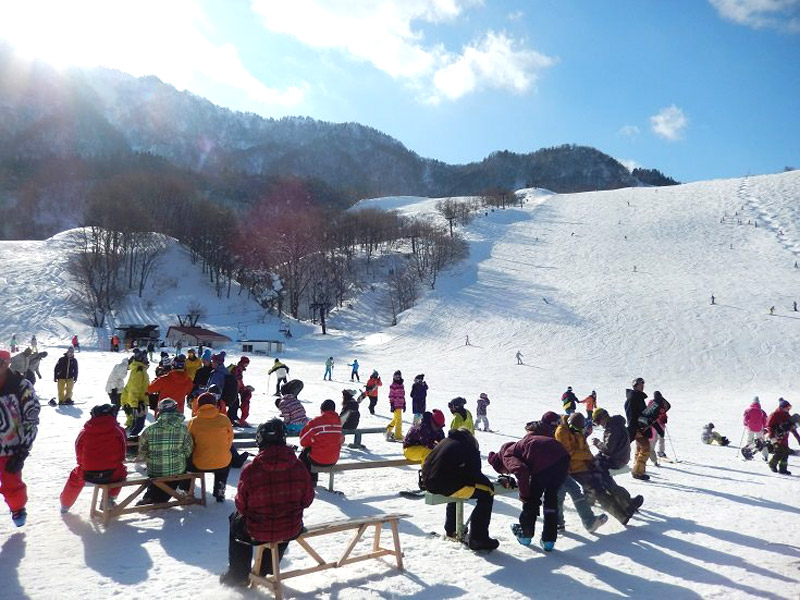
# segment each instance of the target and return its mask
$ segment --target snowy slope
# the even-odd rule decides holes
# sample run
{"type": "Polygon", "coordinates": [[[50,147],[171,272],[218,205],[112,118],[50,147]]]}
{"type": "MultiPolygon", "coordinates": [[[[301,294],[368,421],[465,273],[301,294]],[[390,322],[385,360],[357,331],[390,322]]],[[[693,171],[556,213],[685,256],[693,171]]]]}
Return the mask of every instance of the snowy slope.
{"type": "MultiPolygon", "coordinates": [[[[426,534],[442,528],[445,510],[396,496],[416,483],[414,469],[375,470],[336,477],[344,498],[321,492],[307,513],[307,523],[380,512],[411,512],[401,529],[407,573],[369,562],[289,581],[289,596],[309,598],[595,598],[618,597],[692,598],[796,598],[800,584],[798,479],[772,475],[761,461],[741,462],[734,449],[700,444],[700,427],[710,420],[738,445],[742,411],[756,393],[770,412],[779,394],[795,401],[798,316],[790,307],[798,295],[800,172],[754,178],[570,195],[532,193],[525,207],[494,211],[466,228],[471,258],[451,271],[393,328],[383,329],[379,319],[352,319],[348,313],[370,314],[357,300],[330,320],[348,325],[324,337],[312,332],[294,339],[284,358],[307,386],[302,395],[311,414],[325,397],[338,399],[342,388],[351,386],[344,363],[358,357],[364,375],[377,367],[387,385],[393,369],[402,369],[408,383],[420,372],[430,383],[429,407],[443,408],[452,396],[464,395],[471,410],[481,390],[490,395],[489,419],[497,434],[477,433],[483,456],[522,433],[522,424],[557,406],[562,389],[572,384],[581,398],[596,388],[601,406],[620,413],[627,384],[639,374],[647,380],[646,392],[660,389],[673,404],[669,428],[680,463],[648,468],[653,480],[646,484],[621,475],[620,484],[646,497],[642,512],[625,528],[611,521],[594,536],[586,534],[567,500],[567,532],[550,556],[518,545],[507,530],[520,512],[514,498],[497,499],[490,532],[501,540],[500,550],[482,557],[426,534]],[[332,354],[337,361],[334,383],[321,382],[323,359],[332,354]],[[526,365],[515,365],[515,351],[524,353],[526,365]]],[[[2,597],[153,597],[169,587],[174,597],[263,597],[265,592],[230,592],[216,582],[226,562],[227,523],[238,472],[232,472],[226,504],[128,517],[104,529],[88,520],[89,489],[85,491],[69,515],[59,515],[57,497],[74,460],[71,445],[92,404],[104,401],[104,381],[118,355],[84,351],[76,395],[89,403],[61,411],[44,407],[39,437],[24,472],[30,493],[28,526],[17,532],[9,521],[0,519],[2,597]],[[59,577],[42,577],[43,564],[59,577]]],[[[53,292],[64,273],[43,258],[44,274],[25,282],[30,307],[16,301],[21,262],[32,265],[37,246],[27,243],[0,244],[0,273],[6,278],[2,300],[14,309],[3,325],[21,332],[35,322],[55,340],[72,327],[63,323],[63,299],[53,292]]],[[[252,422],[275,414],[266,374],[271,358],[254,357],[246,380],[257,387],[252,422]]],[[[434,212],[432,199],[389,199],[385,205],[410,214],[434,212]]],[[[370,456],[397,457],[400,447],[369,435],[370,456]]],[[[362,415],[362,426],[388,423],[388,405],[384,386],[377,416],[362,415]]],[[[37,388],[45,399],[55,394],[48,362],[37,388]]],[[[324,554],[341,553],[343,541],[327,540],[319,545],[324,554]]],[[[295,545],[285,559],[295,567],[305,558],[295,545]]],[[[168,315],[176,309],[154,303],[153,313],[168,315]]],[[[234,318],[219,317],[219,326],[235,325],[234,318]]],[[[789,468],[800,472],[800,461],[792,456],[789,468]]],[[[194,288],[209,303],[209,292],[194,288]]]]}

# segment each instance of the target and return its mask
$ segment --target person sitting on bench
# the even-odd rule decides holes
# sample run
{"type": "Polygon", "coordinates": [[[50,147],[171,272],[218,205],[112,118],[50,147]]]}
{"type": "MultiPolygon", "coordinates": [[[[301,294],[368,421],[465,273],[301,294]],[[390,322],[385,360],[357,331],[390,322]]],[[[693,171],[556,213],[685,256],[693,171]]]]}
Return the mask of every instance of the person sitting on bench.
{"type": "Polygon", "coordinates": [[[300,445],[304,448],[299,457],[306,466],[311,474],[313,484],[317,486],[318,478],[318,473],[311,473],[311,466],[332,466],[338,461],[342,444],[344,440],[340,418],[336,412],[335,401],[327,399],[321,403],[321,414],[307,423],[300,433],[300,445]]]}
{"type": "MultiPolygon", "coordinates": [[[[117,423],[118,405],[104,404],[93,407],[90,413],[91,417],[85,424],[75,441],[75,452],[78,465],[71,472],[60,497],[61,513],[66,513],[75,502],[86,482],[95,483],[108,483],[126,480],[127,472],[124,462],[127,450],[125,430],[117,423]]],[[[118,495],[121,488],[113,488],[108,495],[111,504],[118,495]]]]}
{"type": "MultiPolygon", "coordinates": [[[[278,561],[282,558],[290,540],[297,538],[303,532],[303,511],[310,506],[314,498],[314,492],[309,472],[286,444],[286,433],[283,421],[275,418],[259,426],[255,436],[259,452],[254,461],[242,470],[235,499],[236,511],[229,516],[228,570],[220,576],[220,583],[230,586],[247,587],[254,545],[270,542],[281,542],[278,547],[278,561]]],[[[271,553],[264,551],[260,575],[264,576],[272,573],[271,553]]]]}
{"type": "Polygon", "coordinates": [[[423,464],[426,458],[437,444],[445,439],[443,428],[445,424],[445,417],[442,411],[435,409],[431,412],[423,412],[419,423],[412,426],[408,431],[403,442],[403,452],[406,459],[423,464]]]}
{"type": "MultiPolygon", "coordinates": [[[[475,550],[492,550],[498,548],[499,542],[489,536],[488,531],[492,512],[494,488],[491,482],[481,471],[481,458],[477,441],[468,429],[463,428],[449,431],[447,438],[437,444],[427,457],[422,468],[422,481],[429,492],[463,500],[473,498],[478,501],[470,517],[470,528],[467,541],[469,548],[475,550]]],[[[455,502],[447,503],[446,511],[445,532],[448,537],[456,537],[456,509],[455,502]]]]}
{"type": "MultiPolygon", "coordinates": [[[[226,486],[232,459],[231,446],[233,439],[233,427],[227,415],[219,411],[216,398],[212,394],[205,392],[198,397],[199,408],[197,416],[190,420],[187,427],[193,441],[193,451],[188,467],[189,471],[211,472],[214,476],[213,495],[217,502],[224,502],[226,486]]],[[[191,482],[187,480],[183,485],[187,491],[191,482]]]]}
{"type": "MultiPolygon", "coordinates": [[[[170,398],[165,398],[158,403],[159,416],[155,422],[143,431],[139,439],[139,455],[146,460],[148,478],[179,475],[186,472],[187,461],[192,454],[193,442],[184,421],[184,416],[177,413],[178,403],[170,398]]],[[[170,499],[168,493],[151,483],[138,505],[164,502],[170,499]]],[[[179,482],[168,484],[175,489],[179,482]]]]}

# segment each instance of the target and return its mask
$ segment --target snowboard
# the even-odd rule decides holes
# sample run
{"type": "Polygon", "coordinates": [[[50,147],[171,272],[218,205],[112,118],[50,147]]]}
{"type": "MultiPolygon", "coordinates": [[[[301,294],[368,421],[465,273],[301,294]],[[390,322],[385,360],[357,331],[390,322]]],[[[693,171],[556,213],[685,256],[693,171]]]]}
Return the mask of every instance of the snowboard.
{"type": "Polygon", "coordinates": [[[57,399],[55,398],[51,398],[48,402],[47,404],[52,407],[57,407],[62,406],[60,407],[70,406],[81,405],[86,404],[86,401],[75,401],[74,400],[72,404],[58,404],[57,399]]]}
{"type": "Polygon", "coordinates": [[[304,387],[304,383],[298,379],[293,379],[284,384],[281,388],[280,393],[274,395],[291,395],[298,396],[304,387]]]}

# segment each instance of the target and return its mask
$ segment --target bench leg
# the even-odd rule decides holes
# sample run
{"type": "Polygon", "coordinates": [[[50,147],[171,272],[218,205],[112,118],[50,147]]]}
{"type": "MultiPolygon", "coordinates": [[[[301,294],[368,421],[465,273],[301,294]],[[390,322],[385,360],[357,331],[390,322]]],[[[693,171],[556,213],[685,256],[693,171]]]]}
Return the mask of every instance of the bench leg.
{"type": "Polygon", "coordinates": [[[334,492],[334,473],[332,470],[329,474],[329,480],[328,491],[333,492],[334,492]]]}
{"type": "Polygon", "coordinates": [[[403,559],[403,555],[401,549],[399,534],[398,529],[398,521],[393,519],[390,523],[391,528],[394,542],[395,556],[396,556],[397,566],[400,571],[404,570],[403,559]]]}
{"type": "Polygon", "coordinates": [[[95,518],[98,514],[97,508],[97,504],[99,488],[96,486],[94,486],[92,499],[90,513],[90,518],[95,518]]]}
{"type": "Polygon", "coordinates": [[[464,540],[464,520],[463,516],[464,510],[464,501],[455,501],[456,519],[456,539],[460,542],[464,540]]]}
{"type": "Polygon", "coordinates": [[[271,545],[272,574],[274,581],[274,595],[276,600],[282,600],[282,590],[280,578],[279,553],[279,543],[275,543],[271,545]]]}

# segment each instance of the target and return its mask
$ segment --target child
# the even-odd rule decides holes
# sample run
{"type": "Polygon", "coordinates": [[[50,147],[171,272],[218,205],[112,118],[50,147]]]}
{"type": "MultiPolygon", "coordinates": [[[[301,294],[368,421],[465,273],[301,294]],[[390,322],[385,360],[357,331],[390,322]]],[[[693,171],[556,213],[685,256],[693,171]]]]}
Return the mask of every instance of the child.
{"type": "Polygon", "coordinates": [[[412,401],[412,411],[414,415],[413,422],[414,426],[421,421],[423,413],[426,412],[426,402],[428,386],[426,382],[424,382],[424,374],[418,374],[415,378],[410,394],[412,401]]]}
{"type": "Polygon", "coordinates": [[[701,441],[706,444],[711,444],[713,441],[722,446],[726,446],[731,442],[726,438],[714,430],[714,423],[709,423],[704,426],[701,435],[701,441]]]}
{"type": "Polygon", "coordinates": [[[487,408],[490,403],[490,400],[486,393],[481,393],[477,401],[475,427],[477,428],[482,422],[483,426],[483,431],[491,431],[489,425],[487,414],[487,408]]]}
{"type": "Polygon", "coordinates": [[[584,399],[579,401],[580,403],[585,404],[587,415],[587,419],[591,422],[593,412],[597,407],[597,398],[596,391],[592,390],[591,394],[584,399]]]}
{"type": "Polygon", "coordinates": [[[462,397],[456,397],[448,403],[448,407],[454,416],[450,426],[450,430],[457,430],[461,428],[465,428],[472,434],[474,434],[475,426],[474,426],[472,414],[465,408],[466,400],[462,397]]]}
{"type": "Polygon", "coordinates": [[[773,449],[773,456],[769,463],[770,470],[785,475],[792,475],[787,469],[789,450],[789,432],[793,434],[797,441],[800,442],[800,436],[797,431],[797,423],[800,419],[797,415],[791,416],[790,411],[792,407],[790,403],[783,398],[779,398],[778,408],[770,415],[767,424],[767,430],[773,449]]]}
{"type": "Polygon", "coordinates": [[[364,392],[369,399],[369,410],[371,414],[375,414],[375,408],[377,404],[378,396],[378,388],[383,385],[377,370],[373,370],[370,377],[367,382],[365,392],[364,392]]]}
{"type": "Polygon", "coordinates": [[[402,371],[398,370],[393,373],[393,381],[390,387],[389,393],[390,409],[393,414],[392,420],[386,428],[386,437],[387,441],[403,441],[402,426],[402,413],[406,409],[404,383],[401,372],[402,371]]]}
{"type": "Polygon", "coordinates": [[[295,394],[286,394],[275,401],[276,406],[280,411],[280,415],[285,424],[285,430],[287,434],[299,433],[309,420],[304,407],[295,394]]]}
{"type": "MultiPolygon", "coordinates": [[[[71,472],[60,497],[61,513],[66,513],[74,503],[87,481],[91,483],[107,483],[125,480],[127,472],[124,462],[126,457],[127,447],[125,432],[117,421],[118,406],[105,404],[93,407],[90,412],[91,416],[78,435],[75,444],[75,452],[78,465],[71,472]]],[[[109,495],[111,504],[119,493],[121,488],[112,488],[109,495]]]]}
{"type": "Polygon", "coordinates": [[[767,413],[761,408],[759,399],[756,395],[748,408],[744,411],[743,418],[743,423],[747,435],[745,447],[742,450],[742,455],[748,460],[752,459],[755,448],[759,446],[764,460],[768,462],[769,458],[768,448],[764,438],[764,433],[767,423],[767,413]]]}

